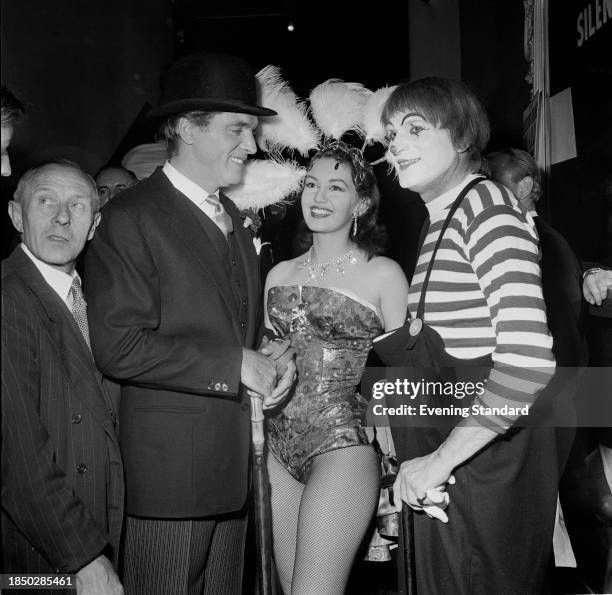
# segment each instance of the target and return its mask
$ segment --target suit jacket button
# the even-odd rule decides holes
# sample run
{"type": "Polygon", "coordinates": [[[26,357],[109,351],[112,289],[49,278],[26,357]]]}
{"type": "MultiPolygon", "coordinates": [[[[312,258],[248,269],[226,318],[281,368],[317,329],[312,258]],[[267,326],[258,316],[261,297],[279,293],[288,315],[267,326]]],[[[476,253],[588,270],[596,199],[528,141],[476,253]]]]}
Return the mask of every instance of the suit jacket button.
{"type": "Polygon", "coordinates": [[[237,262],[235,258],[231,258],[233,259],[231,261],[232,265],[236,266],[237,262]]]}
{"type": "Polygon", "coordinates": [[[87,469],[87,467],[83,462],[76,467],[77,472],[82,475],[86,473],[87,469]]]}
{"type": "Polygon", "coordinates": [[[246,300],[242,300],[242,302],[241,302],[243,307],[245,307],[247,305],[247,301],[246,300]]]}
{"type": "Polygon", "coordinates": [[[247,403],[243,403],[241,406],[241,410],[244,411],[248,411],[249,409],[249,405],[247,403]]]}
{"type": "Polygon", "coordinates": [[[223,383],[221,388],[222,388],[223,391],[227,391],[229,387],[228,386],[226,383],[223,383]]]}
{"type": "Polygon", "coordinates": [[[82,419],[82,418],[81,414],[73,414],[71,419],[72,423],[78,424],[81,423],[82,419]]]}
{"type": "Polygon", "coordinates": [[[241,327],[244,329],[246,327],[246,323],[245,322],[241,322],[241,327]]]}

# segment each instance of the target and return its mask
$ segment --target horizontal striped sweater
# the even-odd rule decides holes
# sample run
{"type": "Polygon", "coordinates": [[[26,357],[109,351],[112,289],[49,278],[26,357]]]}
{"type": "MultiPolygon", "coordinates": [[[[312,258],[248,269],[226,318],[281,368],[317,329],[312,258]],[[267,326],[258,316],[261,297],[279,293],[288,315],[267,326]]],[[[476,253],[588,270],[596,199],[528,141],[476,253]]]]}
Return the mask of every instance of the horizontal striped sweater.
{"type": "MultiPolygon", "coordinates": [[[[460,359],[469,359],[491,354],[493,365],[484,394],[476,397],[474,404],[496,409],[506,405],[514,408],[532,404],[554,372],[554,359],[542,291],[537,234],[531,216],[524,216],[508,188],[488,180],[478,184],[470,190],[452,218],[438,250],[426,293],[424,321],[440,335],[449,354],[460,359]]],[[[409,294],[409,310],[415,315],[423,283],[433,250],[450,207],[464,186],[476,176],[470,174],[461,184],[426,204],[430,218],[430,226],[419,255],[409,294]]],[[[514,422],[518,416],[487,415],[474,417],[474,421],[501,433],[514,422]]]]}

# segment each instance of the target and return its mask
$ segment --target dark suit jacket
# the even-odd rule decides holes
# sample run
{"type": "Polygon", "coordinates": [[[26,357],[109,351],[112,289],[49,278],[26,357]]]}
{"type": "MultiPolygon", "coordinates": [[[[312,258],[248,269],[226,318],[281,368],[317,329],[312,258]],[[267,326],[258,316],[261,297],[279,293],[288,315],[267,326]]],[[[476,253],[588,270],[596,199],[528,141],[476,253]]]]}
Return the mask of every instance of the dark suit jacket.
{"type": "Polygon", "coordinates": [[[121,407],[121,442],[126,472],[127,513],[164,519],[215,515],[239,510],[246,500],[250,426],[249,404],[240,385],[242,347],[253,347],[261,300],[257,258],[249,232],[242,227],[237,207],[222,195],[221,199],[234,224],[237,249],[232,265],[220,249],[228,247],[219,229],[170,183],[160,169],[151,176],[104,206],[101,223],[87,253],[85,265],[92,345],[99,368],[107,375],[122,382],[121,407]],[[230,266],[242,266],[246,279],[246,320],[239,320],[239,309],[228,272],[230,266]]]}
{"type": "Polygon", "coordinates": [[[22,249],[18,247],[2,264],[2,552],[3,572],[74,572],[102,553],[116,557],[123,518],[123,475],[118,442],[109,408],[110,402],[86,344],[71,314],[22,249]]]}
{"type": "Polygon", "coordinates": [[[579,261],[564,237],[538,215],[534,219],[540,240],[543,297],[546,305],[548,326],[553,337],[553,351],[558,367],[575,367],[587,365],[588,354],[583,323],[582,274],[579,261]]]}

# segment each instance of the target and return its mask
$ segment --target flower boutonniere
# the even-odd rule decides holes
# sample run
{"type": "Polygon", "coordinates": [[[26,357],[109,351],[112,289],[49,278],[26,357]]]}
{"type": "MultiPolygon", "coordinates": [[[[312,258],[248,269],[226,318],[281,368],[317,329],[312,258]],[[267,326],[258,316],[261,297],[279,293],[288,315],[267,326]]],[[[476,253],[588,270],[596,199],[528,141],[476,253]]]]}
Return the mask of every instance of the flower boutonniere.
{"type": "Polygon", "coordinates": [[[251,234],[253,243],[257,254],[260,254],[262,246],[270,242],[262,242],[260,231],[262,223],[262,218],[257,209],[250,208],[240,211],[240,215],[243,222],[243,227],[249,230],[251,234]]]}
{"type": "Polygon", "coordinates": [[[260,229],[262,224],[262,220],[257,210],[253,209],[245,209],[240,212],[240,215],[243,222],[243,227],[249,230],[254,237],[259,236],[260,229]]]}

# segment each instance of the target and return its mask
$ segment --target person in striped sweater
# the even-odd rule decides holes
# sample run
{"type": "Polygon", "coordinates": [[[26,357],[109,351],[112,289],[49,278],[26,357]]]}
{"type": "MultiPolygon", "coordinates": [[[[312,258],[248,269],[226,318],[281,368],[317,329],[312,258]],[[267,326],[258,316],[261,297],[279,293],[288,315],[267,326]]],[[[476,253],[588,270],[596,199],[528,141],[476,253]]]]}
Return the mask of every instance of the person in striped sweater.
{"type": "MultiPolygon", "coordinates": [[[[542,293],[537,233],[530,215],[522,212],[514,196],[506,187],[480,176],[481,154],[489,139],[489,123],[483,107],[474,94],[461,82],[433,77],[399,85],[386,102],[382,116],[389,142],[388,159],[393,164],[401,186],[419,193],[428,210],[430,222],[420,252],[409,295],[409,310],[415,315],[435,246],[454,201],[467,186],[472,184],[449,221],[434,258],[424,297],[423,329],[416,340],[429,343],[429,349],[406,352],[406,364],[424,365],[428,363],[410,360],[411,354],[436,351],[442,366],[452,362],[458,368],[485,362],[491,368],[483,391],[476,395],[466,415],[447,433],[432,432],[430,428],[393,428],[398,457],[402,462],[394,488],[396,506],[404,501],[420,514],[415,514],[416,574],[419,595],[439,593],[541,593],[552,552],[552,539],[558,478],[554,427],[519,428],[515,422],[530,409],[554,373],[555,363],[542,293]],[[447,525],[421,513],[432,504],[432,493],[446,489],[450,499],[447,525]]],[[[420,329],[411,319],[395,333],[414,334],[420,329]]],[[[398,343],[392,335],[376,344],[379,355],[384,352],[384,341],[398,343]]],[[[440,395],[429,400],[442,405],[440,395]]]]}

